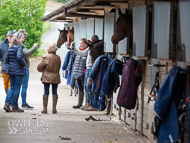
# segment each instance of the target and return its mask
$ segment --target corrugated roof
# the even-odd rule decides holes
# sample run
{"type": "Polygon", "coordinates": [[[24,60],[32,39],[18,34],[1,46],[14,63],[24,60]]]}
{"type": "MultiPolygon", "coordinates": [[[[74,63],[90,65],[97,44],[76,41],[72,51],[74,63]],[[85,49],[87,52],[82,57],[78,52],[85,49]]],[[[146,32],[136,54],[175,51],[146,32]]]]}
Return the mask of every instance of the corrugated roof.
{"type": "MultiPolygon", "coordinates": [[[[95,7],[94,6],[94,4],[100,2],[105,2],[103,3],[107,2],[111,4],[112,2],[114,8],[115,6],[115,4],[119,3],[123,3],[134,2],[138,0],[70,0],[70,1],[65,4],[59,8],[49,14],[45,16],[40,19],[42,21],[58,21],[56,20],[60,21],[57,19],[63,20],[67,20],[69,16],[70,17],[73,17],[68,19],[73,19],[74,17],[69,14],[70,12],[80,8],[81,7],[83,7],[88,9],[92,8],[94,11],[95,9],[93,8],[95,8],[98,10],[97,7],[95,7]],[[65,11],[63,10],[67,10],[66,14],[65,16],[65,11]],[[87,5],[89,6],[85,7],[83,6],[85,6],[87,5]],[[86,8],[88,7],[90,7],[90,8],[86,8]]],[[[163,1],[168,2],[178,2],[179,0],[146,0],[148,1],[160,1],[165,2],[163,1]]],[[[145,0],[139,0],[140,2],[147,1],[145,0]]],[[[75,15],[75,17],[81,17],[76,15],[75,15]]],[[[73,12],[72,14],[74,15],[73,12]]]]}
{"type": "Polygon", "coordinates": [[[51,18],[55,16],[63,13],[65,8],[67,8],[80,3],[81,2],[83,1],[81,0],[71,0],[59,8],[55,10],[49,14],[45,16],[40,19],[42,21],[50,20],[51,18]]]}

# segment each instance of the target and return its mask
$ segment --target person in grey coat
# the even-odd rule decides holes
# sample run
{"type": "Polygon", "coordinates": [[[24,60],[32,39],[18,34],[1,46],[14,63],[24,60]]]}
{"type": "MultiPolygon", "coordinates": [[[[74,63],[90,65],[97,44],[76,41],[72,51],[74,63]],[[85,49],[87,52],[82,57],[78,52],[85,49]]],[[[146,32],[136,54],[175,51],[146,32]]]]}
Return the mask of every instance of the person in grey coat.
{"type": "MultiPolygon", "coordinates": [[[[90,53],[89,47],[86,48],[86,49],[82,51],[80,50],[78,50],[74,48],[72,48],[73,52],[80,56],[87,56],[86,63],[86,67],[87,67],[85,75],[84,84],[84,88],[86,92],[86,104],[84,106],[80,107],[81,110],[92,111],[97,111],[97,109],[96,109],[91,106],[90,105],[91,97],[92,95],[91,88],[87,86],[85,86],[86,84],[87,79],[89,76],[89,74],[92,64],[90,53]]],[[[93,42],[97,42],[99,39],[97,35],[92,35],[91,40],[89,41],[93,42]]]]}
{"type": "MultiPolygon", "coordinates": [[[[32,55],[36,50],[38,46],[38,42],[34,44],[31,49],[27,49],[23,44],[22,42],[23,52],[23,58],[26,64],[26,76],[24,76],[22,84],[21,96],[22,98],[22,106],[20,106],[24,109],[32,109],[35,107],[32,107],[26,102],[27,92],[29,77],[29,70],[30,62],[28,57],[32,55]]],[[[17,32],[22,33],[24,34],[24,38],[25,40],[27,36],[27,32],[23,29],[21,29],[17,32]]]]}
{"type": "MultiPolygon", "coordinates": [[[[86,56],[81,56],[77,54],[77,56],[75,62],[73,73],[73,76],[76,81],[77,79],[77,83],[79,88],[78,103],[75,107],[74,105],[73,108],[80,108],[82,105],[83,100],[84,96],[84,80],[85,76],[86,62],[86,56]]],[[[87,41],[88,43],[87,39],[83,38],[81,39],[80,40],[80,49],[78,50],[83,51],[87,48],[87,41]]]]}

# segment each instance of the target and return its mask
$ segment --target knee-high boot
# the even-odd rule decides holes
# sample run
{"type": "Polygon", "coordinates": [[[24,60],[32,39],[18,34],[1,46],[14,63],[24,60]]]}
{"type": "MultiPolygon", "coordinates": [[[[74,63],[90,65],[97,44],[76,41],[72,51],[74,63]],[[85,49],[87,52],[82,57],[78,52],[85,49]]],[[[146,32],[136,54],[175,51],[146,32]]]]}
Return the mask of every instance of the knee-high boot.
{"type": "Polygon", "coordinates": [[[111,106],[111,98],[106,98],[107,101],[105,102],[107,103],[106,106],[107,108],[106,115],[109,115],[110,114],[111,106]]]}
{"type": "Polygon", "coordinates": [[[78,105],[72,107],[75,108],[80,108],[82,105],[83,100],[84,96],[84,91],[79,91],[78,100],[78,105]]]}
{"type": "Polygon", "coordinates": [[[47,110],[48,100],[48,95],[43,95],[43,109],[42,113],[45,114],[47,114],[47,110]]]}
{"type": "Polygon", "coordinates": [[[85,103],[86,101],[86,104],[84,106],[80,107],[81,110],[85,110],[85,108],[88,108],[90,106],[89,103],[87,103],[87,92],[85,97],[86,97],[85,103]]]}
{"type": "Polygon", "coordinates": [[[58,98],[58,95],[53,95],[53,107],[52,112],[53,114],[57,113],[56,107],[58,98]]]}

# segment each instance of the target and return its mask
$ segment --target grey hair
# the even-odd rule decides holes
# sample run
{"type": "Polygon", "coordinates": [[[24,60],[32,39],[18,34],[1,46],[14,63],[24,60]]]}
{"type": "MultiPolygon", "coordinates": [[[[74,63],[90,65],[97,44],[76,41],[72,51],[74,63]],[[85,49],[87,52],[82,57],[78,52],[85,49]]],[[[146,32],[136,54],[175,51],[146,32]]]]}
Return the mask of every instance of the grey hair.
{"type": "Polygon", "coordinates": [[[11,41],[11,46],[15,45],[13,44],[17,45],[21,45],[20,39],[25,35],[23,33],[19,33],[17,32],[15,33],[14,33],[12,38],[11,41]]]}
{"type": "Polygon", "coordinates": [[[26,33],[25,29],[21,29],[17,32],[22,33],[27,36],[27,31],[26,33]]]}
{"type": "Polygon", "coordinates": [[[93,42],[97,42],[99,39],[97,35],[92,35],[91,40],[93,40],[93,42]]]}

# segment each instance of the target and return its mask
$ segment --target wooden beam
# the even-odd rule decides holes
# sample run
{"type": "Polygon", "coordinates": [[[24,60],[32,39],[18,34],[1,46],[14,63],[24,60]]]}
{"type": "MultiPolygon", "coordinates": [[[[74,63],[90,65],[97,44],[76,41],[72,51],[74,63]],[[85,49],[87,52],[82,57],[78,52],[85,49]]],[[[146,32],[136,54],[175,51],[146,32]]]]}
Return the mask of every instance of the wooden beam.
{"type": "Polygon", "coordinates": [[[76,5],[69,8],[67,8],[68,13],[69,12],[76,9],[81,7],[85,5],[87,5],[93,2],[94,1],[96,0],[87,0],[89,1],[86,0],[84,1],[83,1],[76,5]]]}
{"type": "Polygon", "coordinates": [[[93,18],[102,18],[103,20],[104,16],[96,15],[84,14],[70,13],[65,13],[66,18],[67,16],[70,17],[80,17],[93,18]]]}
{"type": "Polygon", "coordinates": [[[155,1],[168,2],[179,2],[179,0],[129,0],[130,2],[139,1],[153,1],[151,2],[155,1]]]}
{"type": "Polygon", "coordinates": [[[80,9],[84,9],[97,10],[104,10],[104,8],[100,8],[92,6],[84,6],[79,8],[80,9]]]}

